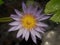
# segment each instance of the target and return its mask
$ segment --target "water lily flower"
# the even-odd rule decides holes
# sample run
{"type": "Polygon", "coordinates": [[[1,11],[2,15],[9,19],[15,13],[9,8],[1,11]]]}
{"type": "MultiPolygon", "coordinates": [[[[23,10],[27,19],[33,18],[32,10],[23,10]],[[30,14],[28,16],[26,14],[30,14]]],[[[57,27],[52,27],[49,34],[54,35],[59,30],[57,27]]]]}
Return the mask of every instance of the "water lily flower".
{"type": "Polygon", "coordinates": [[[41,34],[43,34],[45,30],[44,27],[48,27],[48,25],[40,21],[42,21],[47,19],[51,16],[47,16],[43,14],[41,14],[42,9],[41,11],[41,9],[39,10],[36,9],[39,7],[35,6],[37,7],[29,6],[27,7],[23,1],[22,6],[23,12],[18,11],[20,10],[15,9],[15,11],[17,15],[11,14],[11,16],[10,17],[16,21],[9,23],[9,25],[13,26],[8,30],[9,32],[18,30],[17,36],[15,37],[20,38],[22,35],[22,39],[25,38],[26,42],[28,40],[30,35],[31,35],[31,37],[34,43],[38,43],[36,41],[36,36],[41,39],[42,38],[41,34]]]}

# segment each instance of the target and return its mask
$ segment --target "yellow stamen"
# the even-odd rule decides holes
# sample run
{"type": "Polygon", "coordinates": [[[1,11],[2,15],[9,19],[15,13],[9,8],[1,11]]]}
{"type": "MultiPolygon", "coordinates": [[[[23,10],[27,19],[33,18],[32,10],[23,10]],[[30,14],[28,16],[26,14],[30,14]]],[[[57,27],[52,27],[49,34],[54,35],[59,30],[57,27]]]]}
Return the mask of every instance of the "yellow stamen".
{"type": "Polygon", "coordinates": [[[23,27],[29,29],[31,29],[35,27],[36,25],[36,21],[35,17],[30,14],[27,14],[23,16],[21,20],[22,22],[23,27]]]}

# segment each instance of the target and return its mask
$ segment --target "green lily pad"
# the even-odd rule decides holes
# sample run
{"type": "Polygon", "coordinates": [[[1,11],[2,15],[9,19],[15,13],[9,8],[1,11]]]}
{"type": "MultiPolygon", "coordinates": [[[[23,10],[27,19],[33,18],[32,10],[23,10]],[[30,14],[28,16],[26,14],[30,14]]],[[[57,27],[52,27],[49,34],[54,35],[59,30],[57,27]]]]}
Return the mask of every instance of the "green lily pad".
{"type": "Polygon", "coordinates": [[[1,6],[4,2],[1,0],[0,0],[0,4],[1,6]]]}
{"type": "Polygon", "coordinates": [[[55,22],[60,22],[60,0],[50,0],[47,4],[44,11],[45,11],[46,14],[50,13],[54,13],[55,14],[51,17],[50,21],[51,20],[55,22]]]}
{"type": "Polygon", "coordinates": [[[60,22],[60,10],[56,12],[50,19],[51,20],[55,22],[60,22]]]}
{"type": "Polygon", "coordinates": [[[45,8],[45,13],[50,13],[55,11],[60,10],[60,0],[50,0],[47,4],[45,8]]]}

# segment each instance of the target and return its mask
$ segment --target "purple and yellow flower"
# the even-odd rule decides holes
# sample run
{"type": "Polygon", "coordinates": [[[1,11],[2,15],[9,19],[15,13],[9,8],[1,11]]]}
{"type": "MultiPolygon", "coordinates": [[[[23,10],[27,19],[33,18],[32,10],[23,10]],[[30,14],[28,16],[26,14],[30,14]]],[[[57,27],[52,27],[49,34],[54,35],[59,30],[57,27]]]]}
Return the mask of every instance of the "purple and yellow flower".
{"type": "Polygon", "coordinates": [[[22,36],[22,38],[25,38],[26,42],[29,38],[30,33],[31,35],[31,37],[34,43],[36,43],[36,36],[41,39],[42,36],[40,35],[43,34],[45,30],[44,27],[48,27],[49,26],[44,23],[40,21],[42,21],[47,19],[51,16],[47,16],[43,14],[41,14],[41,11],[43,10],[36,10],[38,9],[37,5],[36,7],[30,6],[27,7],[23,2],[22,5],[23,12],[18,11],[20,10],[15,9],[15,11],[17,15],[11,14],[11,18],[15,20],[15,21],[8,24],[12,26],[13,27],[8,30],[10,33],[10,31],[14,31],[19,30],[16,37],[18,38],[22,36]]]}

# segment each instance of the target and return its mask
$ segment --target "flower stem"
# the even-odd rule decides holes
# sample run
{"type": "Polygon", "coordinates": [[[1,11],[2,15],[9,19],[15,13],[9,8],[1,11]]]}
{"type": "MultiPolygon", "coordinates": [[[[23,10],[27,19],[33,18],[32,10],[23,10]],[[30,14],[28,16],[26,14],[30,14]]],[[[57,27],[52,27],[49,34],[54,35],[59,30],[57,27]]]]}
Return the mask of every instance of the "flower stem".
{"type": "Polygon", "coordinates": [[[9,17],[2,17],[4,18],[0,18],[0,22],[9,22],[13,20],[9,17]]]}

